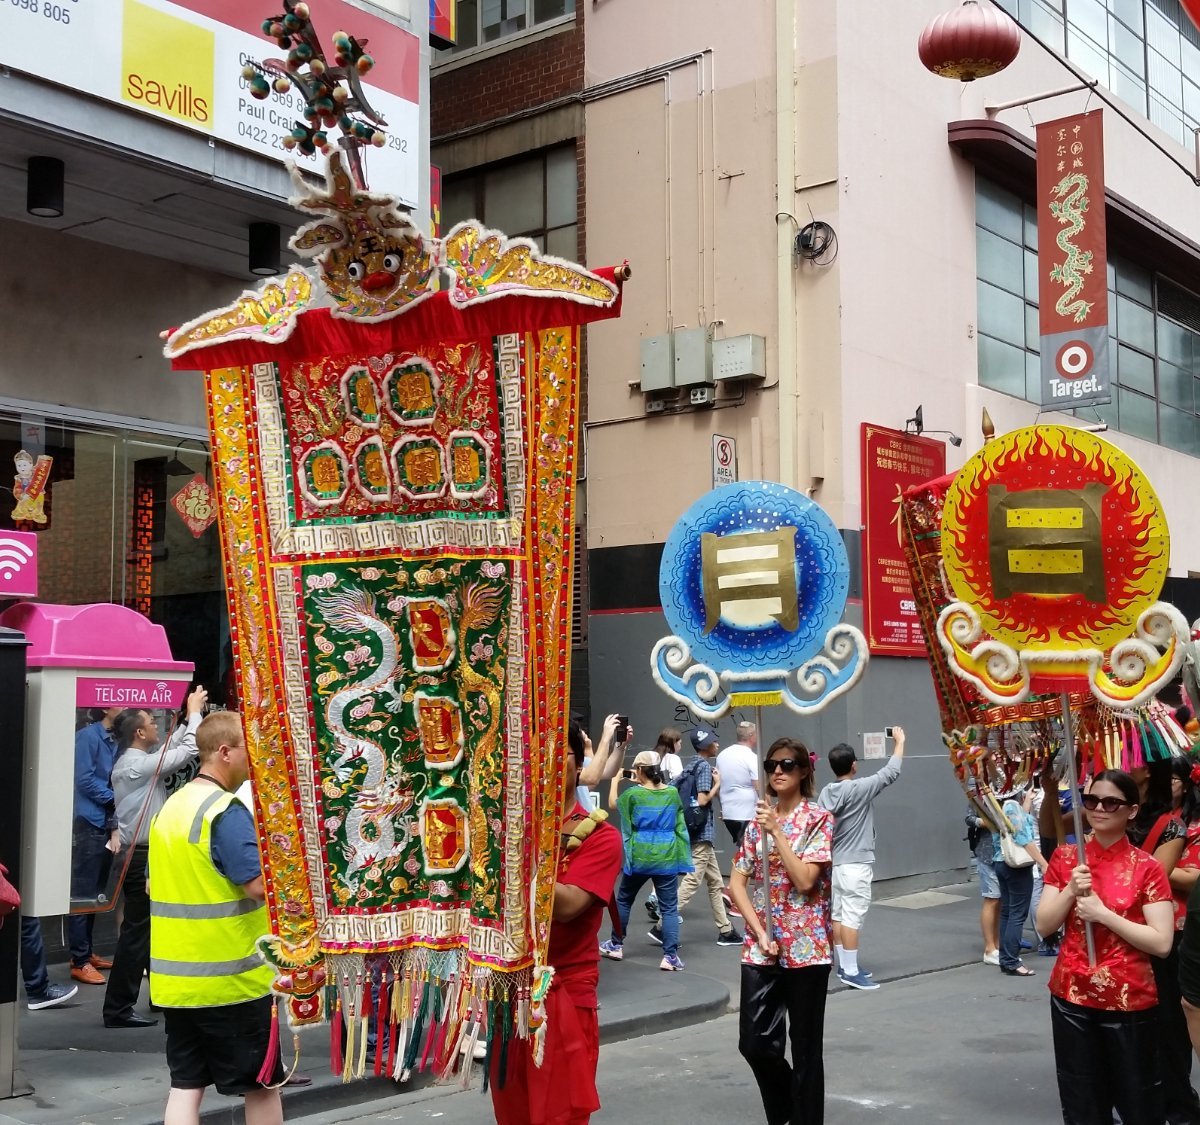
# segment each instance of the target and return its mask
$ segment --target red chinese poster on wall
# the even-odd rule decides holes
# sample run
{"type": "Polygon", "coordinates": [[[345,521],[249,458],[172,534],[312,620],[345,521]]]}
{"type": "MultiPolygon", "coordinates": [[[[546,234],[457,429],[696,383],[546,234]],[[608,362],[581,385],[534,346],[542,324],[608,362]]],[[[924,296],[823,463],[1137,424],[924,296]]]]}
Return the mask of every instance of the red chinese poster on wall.
{"type": "Polygon", "coordinates": [[[1064,409],[1111,402],[1111,377],[1108,360],[1108,313],[1104,166],[1102,110],[1042,123],[1037,126],[1037,191],[1040,348],[1041,357],[1042,409],[1064,409]]]}
{"type": "Polygon", "coordinates": [[[900,498],[908,487],[945,474],[945,443],[864,422],[861,426],[862,554],[864,629],[872,655],[925,657],[926,649],[901,541],[900,498]]]}

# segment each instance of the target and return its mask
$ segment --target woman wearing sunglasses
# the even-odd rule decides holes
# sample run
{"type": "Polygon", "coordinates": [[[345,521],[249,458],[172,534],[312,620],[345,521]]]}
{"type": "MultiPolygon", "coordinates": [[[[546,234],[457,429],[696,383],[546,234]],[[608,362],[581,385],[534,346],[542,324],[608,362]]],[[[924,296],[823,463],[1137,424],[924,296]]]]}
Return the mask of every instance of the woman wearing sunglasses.
{"type": "Polygon", "coordinates": [[[774,802],[758,802],[756,820],[749,824],[736,854],[730,884],[730,896],[747,924],[741,969],[739,1050],[751,1067],[760,1090],[768,1125],[819,1125],[823,1121],[824,1079],[822,1044],[827,984],[831,966],[831,903],[832,815],[810,800],[815,792],[812,760],[808,749],[796,739],[782,738],[771,744],[765,759],[766,784],[774,802]],[[770,839],[769,867],[772,932],[769,937],[762,921],[764,904],[761,839],[764,832],[770,839]],[[759,882],[753,906],[747,888],[751,878],[759,882]],[[785,1028],[791,1039],[791,1065],[785,1055],[785,1028]]]}
{"type": "Polygon", "coordinates": [[[1169,883],[1158,861],[1130,843],[1125,832],[1138,811],[1138,788],[1128,773],[1109,769],[1096,775],[1082,801],[1092,832],[1085,845],[1085,864],[1077,865],[1075,845],[1058,847],[1046,873],[1038,918],[1038,931],[1049,934],[1065,922],[1065,934],[1050,981],[1053,1040],[1064,1125],[1088,1125],[1110,1121],[1116,1108],[1124,1125],[1161,1125],[1164,1119],[1157,1053],[1160,1047],[1152,957],[1163,957],[1172,949],[1173,913],[1169,883]],[[1096,951],[1096,965],[1089,965],[1084,922],[1092,922],[1096,951]]]}

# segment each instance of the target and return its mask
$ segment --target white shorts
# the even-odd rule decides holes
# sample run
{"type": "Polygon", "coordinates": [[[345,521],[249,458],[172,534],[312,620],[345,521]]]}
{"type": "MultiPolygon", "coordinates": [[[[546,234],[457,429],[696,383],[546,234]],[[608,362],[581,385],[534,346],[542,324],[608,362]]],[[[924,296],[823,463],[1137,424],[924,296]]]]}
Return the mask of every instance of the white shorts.
{"type": "Polygon", "coordinates": [[[871,902],[873,869],[871,864],[860,863],[833,864],[832,871],[832,920],[855,930],[860,930],[871,902]]]}

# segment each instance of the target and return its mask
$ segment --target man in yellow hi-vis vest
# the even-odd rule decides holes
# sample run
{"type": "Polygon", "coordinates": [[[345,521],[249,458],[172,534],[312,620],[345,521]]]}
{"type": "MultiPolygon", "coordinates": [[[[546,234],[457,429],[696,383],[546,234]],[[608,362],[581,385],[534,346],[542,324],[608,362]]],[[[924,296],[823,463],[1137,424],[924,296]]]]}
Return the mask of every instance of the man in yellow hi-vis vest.
{"type": "MultiPolygon", "coordinates": [[[[163,1125],[197,1125],[204,1089],[213,1084],[222,1095],[244,1095],[246,1125],[275,1125],[283,1121],[279,1090],[261,1086],[259,1076],[268,1052],[273,1001],[271,995],[272,970],[259,958],[255,942],[268,930],[260,863],[252,815],[233,793],[249,774],[240,714],[224,711],[208,714],[196,731],[200,768],[198,776],[168,799],[150,827],[149,880],[151,923],[150,982],[155,1004],[164,1010],[171,1084],[163,1125]]],[[[282,1066],[276,1049],[271,1086],[282,1081],[282,1066]]]]}

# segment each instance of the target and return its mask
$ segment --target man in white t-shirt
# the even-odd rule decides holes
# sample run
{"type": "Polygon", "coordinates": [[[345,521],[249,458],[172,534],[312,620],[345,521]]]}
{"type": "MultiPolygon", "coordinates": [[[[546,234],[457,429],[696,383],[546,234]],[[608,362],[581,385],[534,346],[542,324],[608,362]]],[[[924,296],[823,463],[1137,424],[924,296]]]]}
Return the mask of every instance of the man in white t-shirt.
{"type": "Polygon", "coordinates": [[[740,845],[747,824],[755,818],[759,791],[759,764],[756,750],[758,735],[755,723],[741,722],[736,727],[737,742],[723,749],[717,757],[716,764],[720,778],[720,803],[723,822],[736,845],[740,845]]]}

